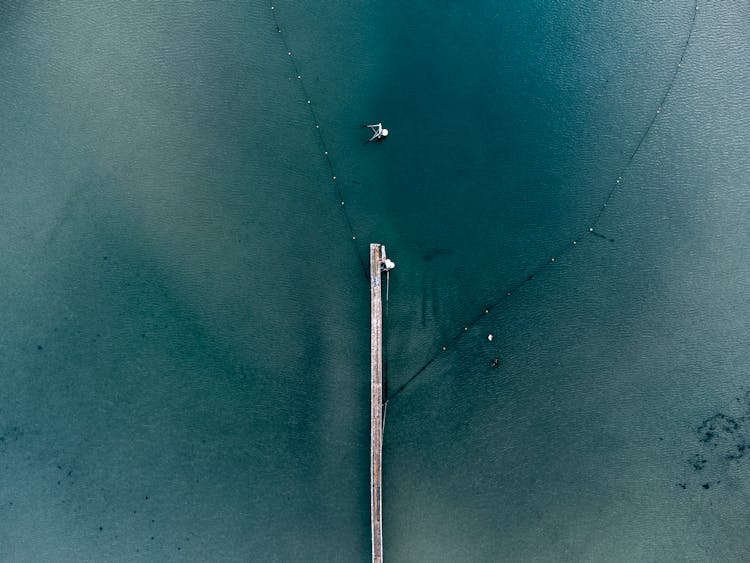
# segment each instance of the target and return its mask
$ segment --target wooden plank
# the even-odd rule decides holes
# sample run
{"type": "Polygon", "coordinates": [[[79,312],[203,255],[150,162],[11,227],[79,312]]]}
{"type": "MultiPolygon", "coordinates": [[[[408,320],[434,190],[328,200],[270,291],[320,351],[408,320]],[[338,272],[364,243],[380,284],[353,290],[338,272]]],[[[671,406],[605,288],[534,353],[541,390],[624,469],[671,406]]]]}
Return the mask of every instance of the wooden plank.
{"type": "Polygon", "coordinates": [[[373,563],[382,563],[382,494],[381,489],[382,431],[382,300],[381,283],[382,279],[381,266],[385,250],[380,244],[374,243],[370,245],[371,316],[371,475],[371,513],[372,559],[373,563]]]}

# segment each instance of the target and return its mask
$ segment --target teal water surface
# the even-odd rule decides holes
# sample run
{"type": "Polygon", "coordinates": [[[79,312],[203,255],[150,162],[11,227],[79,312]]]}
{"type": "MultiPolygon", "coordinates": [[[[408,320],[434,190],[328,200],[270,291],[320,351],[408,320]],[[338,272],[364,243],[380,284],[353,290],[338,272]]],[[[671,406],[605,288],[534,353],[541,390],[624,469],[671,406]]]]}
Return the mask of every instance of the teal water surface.
{"type": "Polygon", "coordinates": [[[10,561],[368,561],[369,557],[369,291],[361,266],[370,241],[384,242],[398,266],[391,277],[386,323],[388,405],[384,455],[384,547],[392,561],[740,561],[747,549],[750,418],[748,166],[749,7],[746,2],[706,0],[555,2],[283,2],[4,4],[0,11],[1,202],[0,369],[4,382],[0,413],[0,559],[10,561]],[[392,133],[385,143],[366,145],[361,123],[382,120],[392,133]]]}

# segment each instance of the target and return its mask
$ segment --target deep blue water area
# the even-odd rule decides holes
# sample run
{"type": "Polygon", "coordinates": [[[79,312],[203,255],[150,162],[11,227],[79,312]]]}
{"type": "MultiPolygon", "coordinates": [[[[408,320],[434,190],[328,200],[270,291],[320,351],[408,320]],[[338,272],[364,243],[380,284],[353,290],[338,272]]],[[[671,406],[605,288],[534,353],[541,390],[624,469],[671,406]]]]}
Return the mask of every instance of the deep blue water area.
{"type": "Polygon", "coordinates": [[[389,399],[384,439],[384,550],[388,561],[733,561],[747,553],[750,422],[750,265],[750,213],[749,4],[727,0],[396,2],[256,2],[48,4],[4,3],[0,9],[0,250],[2,257],[0,292],[0,561],[369,561],[369,290],[362,268],[369,242],[383,242],[394,261],[385,320],[385,364],[389,399]],[[367,144],[363,123],[382,121],[391,133],[385,142],[367,144]]]}

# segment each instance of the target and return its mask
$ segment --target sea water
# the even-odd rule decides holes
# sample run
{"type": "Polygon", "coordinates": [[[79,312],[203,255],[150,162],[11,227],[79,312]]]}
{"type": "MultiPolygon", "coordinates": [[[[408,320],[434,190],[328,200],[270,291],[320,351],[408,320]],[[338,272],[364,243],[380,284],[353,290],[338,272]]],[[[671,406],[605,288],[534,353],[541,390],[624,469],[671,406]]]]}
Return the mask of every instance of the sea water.
{"type": "Polygon", "coordinates": [[[592,560],[737,560],[747,550],[748,423],[748,141],[748,5],[737,1],[690,1],[632,2],[337,3],[327,2],[53,5],[4,5],[0,33],[3,272],[0,364],[5,388],[0,405],[0,559],[10,560],[366,561],[369,557],[369,358],[368,284],[361,267],[369,242],[384,242],[395,262],[385,323],[388,405],[384,452],[384,549],[391,561],[592,560]],[[368,144],[360,124],[381,121],[392,132],[386,142],[368,144]]]}

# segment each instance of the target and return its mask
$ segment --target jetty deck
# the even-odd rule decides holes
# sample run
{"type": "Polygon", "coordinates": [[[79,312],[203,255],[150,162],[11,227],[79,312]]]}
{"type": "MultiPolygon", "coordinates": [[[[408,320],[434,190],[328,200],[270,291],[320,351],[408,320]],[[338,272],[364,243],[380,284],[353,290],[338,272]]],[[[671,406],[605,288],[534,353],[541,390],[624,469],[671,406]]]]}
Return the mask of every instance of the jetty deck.
{"type": "Polygon", "coordinates": [[[385,259],[385,246],[373,242],[370,246],[371,315],[371,466],[370,470],[371,490],[371,515],[372,559],[373,563],[382,563],[382,509],[381,472],[383,427],[382,412],[383,396],[382,379],[382,265],[385,259]]]}

